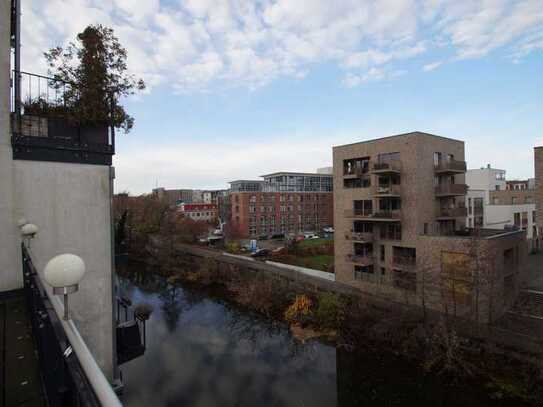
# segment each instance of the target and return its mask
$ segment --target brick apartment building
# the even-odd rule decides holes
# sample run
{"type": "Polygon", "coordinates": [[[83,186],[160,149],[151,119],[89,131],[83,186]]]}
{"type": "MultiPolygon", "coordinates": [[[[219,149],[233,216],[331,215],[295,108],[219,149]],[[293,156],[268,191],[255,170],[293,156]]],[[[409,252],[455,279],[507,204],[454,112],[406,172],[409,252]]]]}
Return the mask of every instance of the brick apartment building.
{"type": "Polygon", "coordinates": [[[519,279],[526,253],[525,232],[466,228],[465,196],[468,189],[465,180],[464,142],[419,132],[405,134],[336,147],[333,148],[334,180],[335,268],[336,280],[396,301],[423,304],[437,310],[453,310],[456,315],[486,321],[498,318],[517,296],[519,279]]]}
{"type": "Polygon", "coordinates": [[[231,234],[241,238],[264,236],[270,236],[276,234],[295,234],[305,232],[321,232],[323,228],[333,224],[333,176],[329,174],[299,173],[292,172],[279,172],[262,176],[263,180],[239,180],[230,182],[231,188],[228,201],[229,211],[229,229],[231,234]]]}

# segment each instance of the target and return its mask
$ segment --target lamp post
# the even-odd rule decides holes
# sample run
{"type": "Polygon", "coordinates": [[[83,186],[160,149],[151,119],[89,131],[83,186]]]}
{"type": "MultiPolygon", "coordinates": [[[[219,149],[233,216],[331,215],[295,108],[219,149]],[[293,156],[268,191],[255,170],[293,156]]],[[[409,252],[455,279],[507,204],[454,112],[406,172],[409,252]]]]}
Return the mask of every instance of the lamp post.
{"type": "Polygon", "coordinates": [[[35,237],[36,234],[38,233],[39,229],[35,224],[30,223],[26,223],[27,220],[22,219],[18,222],[20,223],[24,220],[26,222],[19,228],[21,228],[21,233],[25,242],[27,247],[31,246],[30,245],[30,240],[35,237]]]}
{"type": "Polygon", "coordinates": [[[68,295],[78,291],[80,281],[83,279],[86,270],[84,261],[79,256],[72,254],[62,254],[52,258],[46,265],[44,269],[44,277],[46,281],[53,289],[54,295],[63,295],[64,305],[64,320],[69,320],[68,295]]]}

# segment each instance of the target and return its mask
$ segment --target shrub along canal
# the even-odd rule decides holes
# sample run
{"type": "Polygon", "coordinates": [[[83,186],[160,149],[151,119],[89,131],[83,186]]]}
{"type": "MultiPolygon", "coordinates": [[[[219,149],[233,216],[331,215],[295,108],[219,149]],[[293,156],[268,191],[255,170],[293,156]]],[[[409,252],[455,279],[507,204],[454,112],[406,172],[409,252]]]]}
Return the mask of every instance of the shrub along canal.
{"type": "Polygon", "coordinates": [[[128,407],[151,406],[316,406],[454,406],[519,405],[489,399],[485,389],[448,384],[387,352],[380,355],[373,351],[352,353],[315,339],[301,343],[292,336],[286,324],[273,321],[229,303],[219,293],[182,283],[170,284],[166,278],[132,265],[119,277],[118,288],[121,295],[131,299],[134,305],[146,303],[152,306],[153,312],[147,324],[147,347],[145,355],[121,366],[125,387],[123,402],[128,407]]]}

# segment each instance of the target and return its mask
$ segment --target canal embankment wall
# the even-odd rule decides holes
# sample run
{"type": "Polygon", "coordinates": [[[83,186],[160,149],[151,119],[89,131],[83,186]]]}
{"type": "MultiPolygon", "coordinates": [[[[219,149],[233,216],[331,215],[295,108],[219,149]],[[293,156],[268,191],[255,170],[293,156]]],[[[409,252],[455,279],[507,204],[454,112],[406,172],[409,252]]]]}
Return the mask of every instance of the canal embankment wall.
{"type": "MultiPolygon", "coordinates": [[[[328,292],[348,297],[361,299],[376,308],[412,319],[422,321],[425,313],[427,322],[436,323],[443,319],[444,314],[428,309],[424,310],[419,306],[414,304],[394,302],[387,298],[364,292],[345,284],[318,275],[305,272],[298,267],[272,262],[259,261],[249,257],[229,254],[218,250],[187,244],[176,244],[174,250],[177,257],[185,258],[188,264],[212,260],[232,271],[241,271],[259,273],[270,278],[286,281],[293,290],[317,294],[324,292],[328,292]]],[[[454,323],[454,327],[460,335],[478,344],[485,343],[493,346],[493,351],[510,354],[511,356],[523,359],[530,355],[543,355],[543,341],[539,339],[543,331],[543,321],[528,321],[524,318],[507,322],[510,328],[498,325],[478,324],[448,315],[448,320],[454,323]]],[[[158,255],[163,245],[158,237],[151,237],[146,249],[153,255],[158,255]]]]}

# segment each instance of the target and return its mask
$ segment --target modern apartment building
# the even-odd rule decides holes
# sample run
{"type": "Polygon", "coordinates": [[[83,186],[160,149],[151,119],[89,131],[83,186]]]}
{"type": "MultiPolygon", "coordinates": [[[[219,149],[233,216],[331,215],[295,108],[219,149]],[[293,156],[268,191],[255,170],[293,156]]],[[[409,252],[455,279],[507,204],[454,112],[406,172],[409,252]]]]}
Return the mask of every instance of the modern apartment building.
{"type": "Polygon", "coordinates": [[[419,132],[405,134],[334,147],[334,207],[336,280],[396,301],[406,301],[440,310],[454,310],[455,314],[483,320],[496,318],[515,298],[522,264],[526,251],[524,232],[466,228],[466,197],[464,145],[461,141],[419,132]]]}
{"type": "Polygon", "coordinates": [[[539,240],[537,230],[535,226],[535,200],[534,179],[506,181],[506,170],[496,169],[489,165],[480,169],[474,169],[466,171],[466,182],[468,186],[468,192],[466,197],[467,215],[467,227],[474,228],[507,229],[514,228],[525,230],[529,248],[537,251],[539,247],[539,240]]]}
{"type": "Polygon", "coordinates": [[[242,238],[274,235],[275,234],[293,234],[310,231],[319,232],[325,227],[333,225],[333,176],[328,174],[285,172],[278,172],[262,176],[263,180],[239,180],[230,182],[229,206],[230,210],[228,228],[230,234],[242,238]]]}

